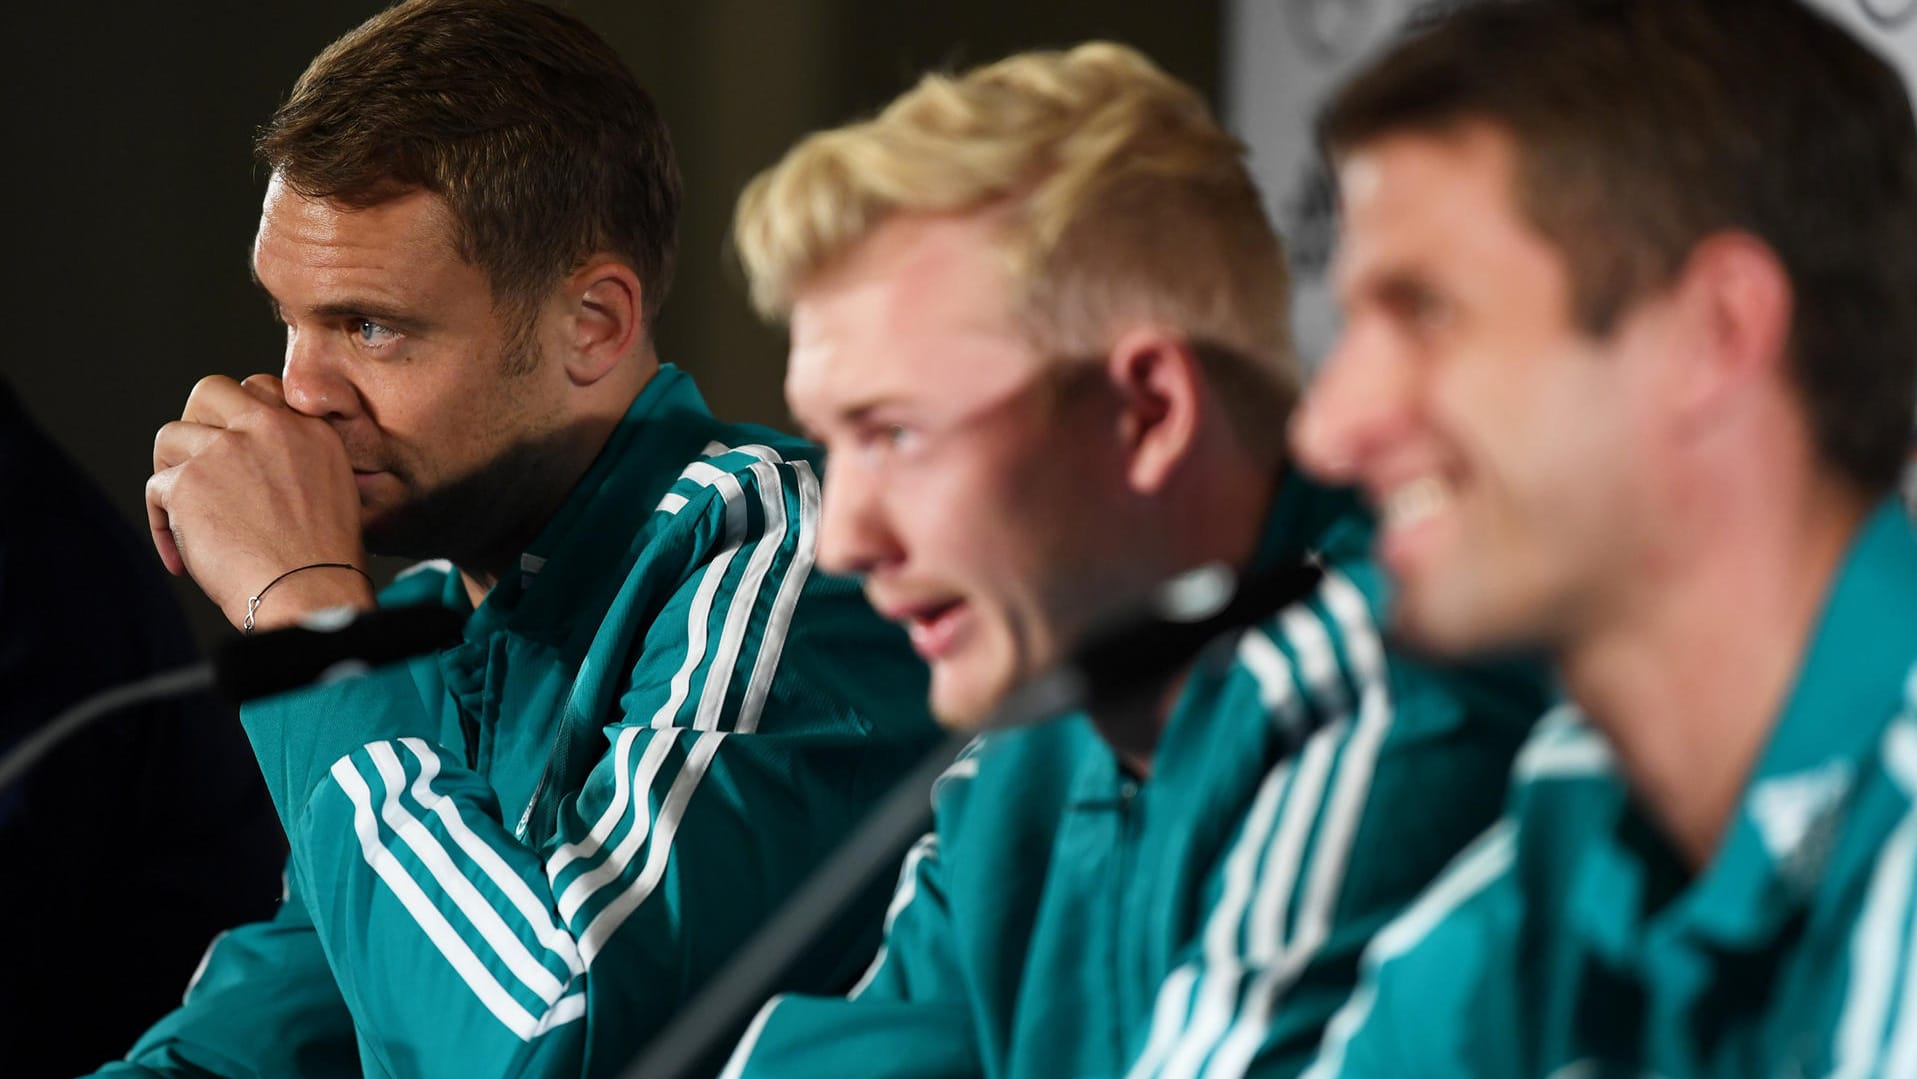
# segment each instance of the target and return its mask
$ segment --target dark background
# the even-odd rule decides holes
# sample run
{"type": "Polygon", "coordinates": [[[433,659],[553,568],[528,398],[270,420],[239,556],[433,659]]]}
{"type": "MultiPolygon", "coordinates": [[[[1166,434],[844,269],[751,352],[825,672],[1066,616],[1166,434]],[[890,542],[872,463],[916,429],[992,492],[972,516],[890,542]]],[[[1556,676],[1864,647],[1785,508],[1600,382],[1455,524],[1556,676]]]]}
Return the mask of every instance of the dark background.
{"type": "MultiPolygon", "coordinates": [[[[106,491],[115,506],[144,533],[143,489],[155,430],[176,415],[200,375],[278,371],[282,340],[245,267],[266,179],[251,157],[251,139],[315,52],[385,4],[352,0],[294,5],[201,0],[193,3],[39,4],[12,6],[0,24],[0,87],[6,103],[5,209],[9,315],[0,369],[31,413],[106,491]]],[[[1217,102],[1220,83],[1221,0],[1049,0],[910,3],[901,0],[583,0],[567,5],[612,42],[660,104],[679,151],[687,189],[678,278],[659,325],[661,357],[691,370],[720,416],[782,425],[782,332],[757,323],[725,244],[733,202],[742,185],[805,132],[872,112],[930,67],[967,66],[1025,48],[1066,46],[1098,36],[1133,44],[1217,102]]],[[[231,631],[210,604],[182,582],[183,603],[203,643],[231,631]]],[[[0,506],[0,513],[30,513],[33,506],[0,506]]]]}

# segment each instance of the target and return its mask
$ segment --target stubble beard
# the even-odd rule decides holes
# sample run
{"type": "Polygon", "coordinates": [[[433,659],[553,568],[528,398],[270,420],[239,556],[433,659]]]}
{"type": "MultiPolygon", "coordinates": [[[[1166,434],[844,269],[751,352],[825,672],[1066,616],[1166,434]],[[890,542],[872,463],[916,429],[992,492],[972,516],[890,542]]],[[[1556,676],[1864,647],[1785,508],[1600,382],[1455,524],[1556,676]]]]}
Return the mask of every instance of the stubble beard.
{"type": "Polygon", "coordinates": [[[364,543],[371,553],[414,559],[446,559],[463,568],[498,575],[533,540],[551,512],[547,504],[556,449],[549,438],[517,441],[465,475],[420,492],[387,513],[364,524],[364,543]]]}
{"type": "MultiPolygon", "coordinates": [[[[445,559],[467,571],[497,579],[535,538],[578,477],[559,477],[557,465],[564,455],[562,428],[549,421],[532,433],[524,434],[467,473],[418,492],[386,514],[363,524],[363,540],[369,553],[412,559],[445,559]]],[[[512,339],[499,361],[501,378],[510,383],[525,378],[538,369],[542,357],[527,328],[512,339]]]]}

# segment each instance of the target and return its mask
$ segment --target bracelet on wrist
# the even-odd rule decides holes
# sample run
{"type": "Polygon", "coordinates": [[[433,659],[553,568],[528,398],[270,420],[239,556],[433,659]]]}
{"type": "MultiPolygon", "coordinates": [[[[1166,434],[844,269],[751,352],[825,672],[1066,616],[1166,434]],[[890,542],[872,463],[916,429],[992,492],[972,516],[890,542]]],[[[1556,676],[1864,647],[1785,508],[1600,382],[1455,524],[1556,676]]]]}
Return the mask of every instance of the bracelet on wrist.
{"type": "Polygon", "coordinates": [[[255,629],[255,616],[263,598],[272,588],[292,575],[309,570],[323,568],[338,568],[351,570],[366,579],[369,585],[375,584],[368,572],[353,563],[337,561],[325,561],[307,564],[290,569],[273,578],[255,594],[249,596],[246,613],[241,628],[243,634],[250,635],[255,629]]]}

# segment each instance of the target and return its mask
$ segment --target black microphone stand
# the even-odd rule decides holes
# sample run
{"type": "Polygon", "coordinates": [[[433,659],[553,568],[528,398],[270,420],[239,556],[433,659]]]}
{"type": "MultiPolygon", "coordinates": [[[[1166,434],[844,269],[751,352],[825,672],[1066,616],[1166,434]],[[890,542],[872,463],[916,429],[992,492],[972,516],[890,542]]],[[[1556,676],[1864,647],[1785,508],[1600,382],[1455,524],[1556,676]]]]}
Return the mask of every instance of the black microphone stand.
{"type": "Polygon", "coordinates": [[[193,695],[212,689],[215,684],[214,663],[203,662],[162,672],[88,697],[30,733],[0,759],[0,792],[7,790],[56,747],[100,718],[125,708],[193,695]]]}
{"type": "Polygon", "coordinates": [[[0,794],[6,791],[55,748],[96,721],[125,708],[216,690],[234,705],[309,684],[353,676],[376,666],[449,646],[460,639],[466,616],[445,607],[425,605],[352,612],[343,608],[319,612],[295,626],[232,639],[219,648],[213,661],[168,670],[85,698],[23,738],[0,759],[0,794]]]}

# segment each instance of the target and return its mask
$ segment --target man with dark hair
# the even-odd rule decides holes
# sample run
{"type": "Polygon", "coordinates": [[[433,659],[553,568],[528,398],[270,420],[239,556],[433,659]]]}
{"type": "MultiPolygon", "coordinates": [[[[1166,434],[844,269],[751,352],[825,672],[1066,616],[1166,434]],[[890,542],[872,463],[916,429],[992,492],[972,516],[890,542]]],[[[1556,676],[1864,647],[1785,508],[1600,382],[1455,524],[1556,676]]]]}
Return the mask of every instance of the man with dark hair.
{"type": "MultiPolygon", "coordinates": [[[[605,43],[574,18],[517,0],[420,0],[388,9],[320,54],[260,138],[270,175],[252,267],[287,335],[282,375],[204,379],[157,440],[148,500],[155,542],[170,569],[188,573],[244,632],[286,624],[322,607],[374,605],[362,568],[366,549],[442,559],[400,576],[380,603],[438,602],[468,613],[463,643],[410,664],[245,707],[241,717],[290,841],[287,896],[274,922],[235,930],[216,943],[183,1006],[135,1046],[124,1071],[229,1074],[611,1074],[621,1067],[927,745],[923,668],[846,582],[812,572],[820,492],[813,449],[773,432],[714,421],[687,377],[656,359],[649,329],[669,283],[679,183],[669,141],[651,102],[605,43]]],[[[852,913],[793,980],[819,988],[845,985],[870,950],[871,904],[852,913]]]]}
{"type": "Polygon", "coordinates": [[[1917,992],[1910,921],[1917,863],[1917,539],[1895,496],[1917,384],[1917,137],[1905,88],[1887,65],[1830,22],[1792,1],[1564,0],[1473,5],[1398,44],[1339,93],[1321,120],[1347,217],[1337,276],[1347,329],[1293,426],[1300,459],[1325,476],[1362,482],[1381,510],[1380,556],[1398,583],[1397,630],[1441,654],[1540,644],[1552,653],[1573,704],[1544,723],[1518,758],[1507,815],[1368,950],[1366,982],[1332,1026],[1317,1072],[1324,1075],[1891,1075],[1917,1067],[1917,992]]]}

